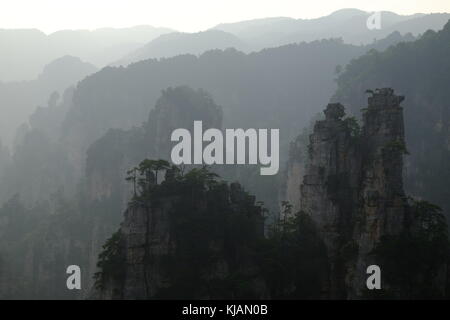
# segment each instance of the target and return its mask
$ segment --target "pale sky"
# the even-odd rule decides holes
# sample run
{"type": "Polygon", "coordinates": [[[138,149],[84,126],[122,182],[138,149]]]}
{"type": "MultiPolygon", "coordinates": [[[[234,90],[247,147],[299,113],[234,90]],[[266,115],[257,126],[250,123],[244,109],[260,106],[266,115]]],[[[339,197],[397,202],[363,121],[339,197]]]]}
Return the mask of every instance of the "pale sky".
{"type": "Polygon", "coordinates": [[[382,10],[391,11],[401,14],[440,12],[450,12],[450,0],[320,0],[310,0],[306,1],[294,0],[163,0],[159,1],[143,0],[0,0],[0,28],[36,28],[48,33],[64,29],[94,29],[104,27],[129,27],[137,25],[151,25],[159,27],[167,27],[186,32],[195,32],[207,29],[219,23],[239,21],[258,18],[282,16],[297,18],[314,18],[327,15],[336,10],[344,8],[356,8],[367,11],[378,11],[382,10]]]}

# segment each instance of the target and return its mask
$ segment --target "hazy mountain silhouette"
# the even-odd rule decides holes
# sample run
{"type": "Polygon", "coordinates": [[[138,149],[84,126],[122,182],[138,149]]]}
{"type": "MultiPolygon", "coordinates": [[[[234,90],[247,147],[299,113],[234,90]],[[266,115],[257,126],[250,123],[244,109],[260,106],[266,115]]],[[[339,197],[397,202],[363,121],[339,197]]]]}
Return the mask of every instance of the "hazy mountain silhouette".
{"type": "Polygon", "coordinates": [[[207,30],[209,31],[194,33],[175,33],[165,34],[160,36],[149,43],[130,54],[113,65],[126,65],[130,63],[151,58],[171,57],[182,54],[200,54],[208,50],[215,49],[226,49],[228,48],[245,49],[245,44],[235,36],[226,32],[218,30],[207,30]]]}
{"type": "Polygon", "coordinates": [[[64,55],[73,55],[100,67],[119,61],[119,65],[150,58],[170,57],[186,53],[199,54],[210,49],[223,49],[233,47],[246,52],[293,43],[333,38],[343,38],[344,42],[355,44],[369,44],[375,39],[381,39],[395,31],[402,33],[410,32],[416,36],[429,29],[440,30],[450,17],[448,13],[432,14],[399,15],[391,12],[381,12],[381,30],[369,30],[366,25],[367,18],[372,14],[356,9],[343,9],[326,16],[314,19],[296,19],[283,17],[252,20],[218,25],[204,32],[194,33],[173,33],[172,29],[143,26],[121,29],[105,28],[92,31],[84,30],[63,30],[47,35],[36,29],[12,30],[0,29],[0,47],[2,51],[0,58],[0,81],[13,81],[34,79],[46,63],[64,55]],[[227,33],[217,33],[222,31],[227,33]]]}
{"type": "MultiPolygon", "coordinates": [[[[81,298],[79,290],[66,290],[64,267],[74,262],[82,268],[83,290],[89,289],[99,253],[108,236],[119,226],[121,213],[136,185],[150,192],[165,190],[151,187],[151,164],[139,175],[128,170],[144,159],[168,155],[172,145],[167,138],[174,128],[189,127],[196,118],[205,121],[205,127],[280,129],[280,170],[277,176],[261,176],[257,166],[223,166],[219,175],[230,181],[238,181],[269,209],[266,222],[274,221],[280,208],[280,185],[290,176],[282,174],[290,142],[331,99],[345,103],[348,116],[359,114],[367,99],[365,89],[391,86],[406,96],[404,112],[407,149],[402,141],[393,140],[377,149],[383,156],[366,153],[365,125],[361,131],[355,118],[338,119],[332,115],[328,122],[317,122],[317,127],[332,125],[340,128],[322,136],[305,134],[293,144],[304,143],[313,171],[297,170],[300,177],[305,173],[311,187],[310,202],[324,216],[338,208],[338,218],[317,230],[339,244],[329,257],[338,257],[337,270],[355,260],[361,235],[383,236],[364,224],[368,215],[359,215],[359,201],[353,201],[352,181],[374,177],[375,190],[367,189],[367,202],[384,208],[379,217],[387,217],[403,198],[402,179],[395,179],[393,198],[378,196],[386,185],[384,176],[401,176],[401,166],[384,166],[384,162],[401,160],[399,151],[412,154],[405,158],[407,183],[413,194],[449,208],[450,154],[449,104],[450,98],[450,23],[440,32],[430,31],[449,19],[449,14],[419,14],[403,16],[388,12],[382,12],[382,30],[369,31],[366,26],[368,13],[355,9],[344,9],[318,19],[269,18],[224,25],[199,33],[173,33],[169,30],[146,27],[57,32],[48,36],[36,30],[0,30],[0,297],[15,298],[81,298]],[[383,162],[382,170],[360,170],[368,157],[383,162]],[[107,66],[98,71],[97,67],[120,60],[127,66],[107,66]],[[348,207],[358,215],[349,219],[341,212],[348,207]],[[333,138],[342,132],[344,144],[333,138]],[[362,231],[354,229],[362,220],[362,231]],[[34,80],[10,81],[30,77],[34,80]]],[[[267,243],[267,249],[276,255],[262,255],[263,261],[275,262],[274,284],[285,283],[292,287],[289,277],[295,274],[299,291],[321,258],[309,253],[317,251],[316,240],[308,228],[291,233],[293,222],[280,218],[274,243],[267,243]],[[311,264],[296,263],[311,260],[311,264]]],[[[442,262],[427,254],[439,242],[421,241],[430,235],[425,232],[418,243],[395,245],[395,256],[405,248],[413,248],[407,261],[425,260],[442,262]]],[[[223,199],[233,198],[248,207],[247,197],[224,194],[228,189],[216,189],[221,196],[205,199],[216,206],[223,199]]],[[[136,224],[150,241],[149,232],[153,230],[155,210],[136,217],[152,217],[144,224],[136,224]]],[[[164,185],[171,189],[182,187],[186,192],[170,194],[196,200],[191,184],[164,185]]],[[[380,130],[403,129],[403,121],[394,121],[388,116],[380,122],[380,130]]],[[[247,287],[246,279],[232,276],[229,280],[240,287],[247,287]]],[[[402,265],[399,272],[408,284],[427,277],[405,277],[402,265]]],[[[245,235],[245,229],[234,228],[228,238],[245,235]]],[[[179,204],[171,199],[166,208],[177,209],[179,204]]],[[[173,167],[166,176],[168,180],[177,176],[173,167]]],[[[221,186],[210,181],[200,189],[221,186]]],[[[442,227],[429,229],[440,237],[442,227]]],[[[432,269],[419,266],[419,270],[439,274],[432,269]]],[[[366,198],[366,193],[357,191],[355,198],[366,198]]],[[[283,204],[283,215],[294,213],[283,204]]],[[[217,282],[211,287],[224,288],[225,282],[217,282]]],[[[202,204],[192,201],[193,213],[202,204]]],[[[311,278],[315,285],[327,277],[311,278]]],[[[164,193],[154,193],[156,204],[164,193]]],[[[414,229],[416,224],[405,220],[414,229]]],[[[304,225],[305,219],[294,223],[304,225]]]]}
{"type": "Polygon", "coordinates": [[[127,129],[135,125],[139,125],[159,96],[161,91],[171,86],[188,85],[195,89],[202,88],[209,92],[224,110],[224,125],[230,127],[283,128],[282,142],[289,141],[329,99],[336,87],[334,79],[337,65],[343,65],[371,49],[381,47],[412,38],[394,34],[388,39],[366,46],[358,46],[347,44],[335,39],[288,45],[247,54],[235,49],[219,50],[210,50],[198,56],[189,54],[163,59],[150,59],[131,64],[126,67],[107,67],[80,82],[74,95],[73,106],[69,111],[63,125],[65,144],[75,147],[71,153],[84,157],[84,151],[88,146],[111,128],[127,129]]]}
{"type": "Polygon", "coordinates": [[[136,26],[138,27],[119,29],[105,28],[92,31],[84,30],[63,30],[47,35],[37,29],[27,29],[13,30],[0,29],[0,46],[2,54],[0,56],[0,81],[12,81],[31,80],[35,78],[45,65],[57,58],[66,55],[76,56],[99,67],[103,66],[118,59],[162,34],[174,31],[164,28],[157,28],[149,26],[136,26]]]}
{"type": "Polygon", "coordinates": [[[234,34],[255,48],[269,47],[296,42],[318,40],[316,39],[342,37],[344,42],[356,44],[368,44],[374,40],[383,38],[395,31],[403,33],[410,32],[416,36],[429,29],[438,30],[442,28],[450,17],[449,13],[437,14],[424,14],[402,15],[385,11],[381,12],[381,30],[368,30],[366,22],[371,13],[356,9],[341,9],[327,16],[314,19],[294,19],[285,17],[261,19],[217,25],[212,29],[225,31],[234,34]]]}
{"type": "MultiPolygon", "coordinates": [[[[394,33],[398,33],[398,37],[408,34],[402,41],[414,39],[410,35],[418,36],[429,29],[440,30],[449,18],[450,14],[427,14],[399,15],[388,11],[381,12],[381,30],[368,30],[367,25],[367,20],[371,13],[356,9],[343,9],[323,17],[308,20],[283,17],[277,17],[244,21],[235,23],[221,24],[204,32],[194,33],[177,33],[165,34],[153,40],[149,43],[114,63],[111,65],[126,65],[130,63],[151,58],[171,57],[181,54],[199,54],[212,49],[224,49],[232,47],[244,52],[258,51],[264,48],[275,47],[292,43],[307,42],[324,39],[335,38],[342,38],[346,43],[355,44],[368,44],[384,39],[394,33]]],[[[377,48],[386,49],[390,44],[385,40],[386,46],[377,48]]]]}
{"type": "Polygon", "coordinates": [[[38,105],[47,105],[50,94],[55,91],[61,93],[68,87],[75,84],[86,76],[95,72],[98,69],[91,64],[82,61],[78,58],[70,56],[64,56],[45,66],[42,72],[35,80],[27,81],[0,83],[0,104],[2,111],[2,115],[0,118],[0,136],[6,145],[11,144],[16,130],[21,123],[25,122],[38,105]]]}

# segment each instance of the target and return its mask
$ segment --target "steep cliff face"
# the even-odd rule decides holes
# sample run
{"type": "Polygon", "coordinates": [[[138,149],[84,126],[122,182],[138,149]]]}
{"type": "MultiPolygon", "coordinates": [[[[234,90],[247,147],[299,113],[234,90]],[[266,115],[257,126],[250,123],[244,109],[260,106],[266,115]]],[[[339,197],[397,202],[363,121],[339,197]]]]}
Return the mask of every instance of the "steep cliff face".
{"type": "Polygon", "coordinates": [[[195,298],[262,298],[265,293],[264,285],[252,254],[252,246],[262,239],[264,230],[261,208],[254,204],[255,199],[243,191],[238,183],[229,185],[222,183],[202,180],[203,169],[195,169],[183,177],[173,178],[169,177],[160,185],[152,186],[152,196],[135,198],[126,211],[124,220],[118,232],[108,241],[100,258],[99,264],[101,272],[97,276],[97,282],[92,298],[111,299],[195,298]]]}
{"type": "Polygon", "coordinates": [[[129,130],[111,129],[103,136],[92,144],[88,150],[86,164],[88,197],[92,200],[100,200],[119,195],[124,200],[119,208],[122,213],[130,197],[130,190],[125,185],[124,176],[127,170],[134,166],[146,157],[169,160],[172,145],[171,138],[172,131],[179,128],[185,128],[193,132],[193,124],[195,120],[202,121],[204,129],[222,127],[222,110],[213,100],[209,94],[202,90],[194,90],[188,87],[183,86],[164,90],[155,107],[151,110],[147,121],[140,127],[135,127],[129,130]]]}
{"type": "Polygon", "coordinates": [[[261,208],[255,205],[255,199],[244,192],[238,184],[228,185],[216,179],[216,175],[205,168],[195,168],[185,174],[165,161],[144,160],[139,166],[139,176],[131,176],[130,181],[138,181],[138,190],[127,208],[121,228],[107,241],[99,258],[95,289],[91,298],[112,299],[156,299],[179,298],[203,299],[226,298],[322,298],[331,299],[444,297],[449,246],[445,220],[438,207],[423,201],[415,201],[404,196],[402,179],[403,155],[407,152],[404,141],[402,97],[395,95],[392,89],[377,89],[369,99],[368,107],[364,111],[362,128],[354,118],[345,117],[344,107],[340,103],[329,104],[325,111],[325,119],[316,122],[307,151],[298,213],[292,213],[292,208],[286,211],[287,216],[272,227],[266,239],[261,208]],[[383,276],[383,291],[369,292],[366,287],[367,267],[372,264],[380,265],[383,276]],[[158,172],[163,166],[166,173],[164,182],[157,184],[158,172]]]}
{"type": "Polygon", "coordinates": [[[0,208],[0,299],[73,299],[80,298],[84,295],[85,286],[89,281],[89,276],[87,272],[82,272],[82,290],[67,290],[66,283],[67,276],[65,272],[69,265],[77,264],[84,270],[88,263],[91,248],[86,244],[91,241],[90,232],[91,221],[85,217],[77,216],[72,205],[68,202],[56,196],[54,201],[29,209],[22,205],[17,195],[0,208]]]}
{"type": "Polygon", "coordinates": [[[361,144],[362,156],[362,171],[360,175],[359,205],[358,220],[353,236],[359,246],[358,255],[356,262],[356,270],[352,287],[355,291],[351,294],[358,294],[366,278],[365,271],[368,265],[378,264],[370,254],[382,237],[386,235],[398,235],[409,226],[408,220],[411,219],[406,197],[403,188],[403,157],[406,152],[404,133],[403,108],[399,105],[405,98],[394,94],[392,89],[382,89],[375,92],[368,100],[368,107],[363,114],[363,127],[361,144]]]}
{"type": "MultiPolygon", "coordinates": [[[[83,189],[89,206],[94,207],[93,214],[105,212],[106,215],[94,220],[92,228],[92,258],[89,265],[90,279],[96,270],[96,259],[101,250],[101,245],[112,232],[116,229],[132,195],[132,188],[125,180],[127,171],[146,157],[170,159],[171,142],[170,137],[172,131],[178,128],[192,128],[194,120],[201,120],[205,128],[215,127],[219,129],[222,125],[222,112],[220,107],[216,105],[210,95],[203,91],[181,86],[164,90],[154,109],[151,110],[147,121],[140,126],[128,130],[112,129],[90,146],[87,152],[86,167],[86,176],[83,189]]],[[[89,286],[93,285],[90,280],[89,286]]]]}
{"type": "Polygon", "coordinates": [[[309,160],[301,187],[300,209],[311,216],[317,225],[327,248],[329,263],[328,282],[323,289],[327,297],[336,298],[358,297],[365,284],[366,268],[371,264],[376,264],[370,253],[383,236],[397,234],[406,229],[407,205],[402,182],[403,154],[405,150],[402,108],[399,106],[403,98],[395,95],[392,89],[377,89],[369,99],[369,106],[364,110],[362,131],[353,118],[344,118],[344,107],[340,104],[329,104],[324,112],[327,119],[317,122],[310,137],[309,152],[309,160]]]}
{"type": "Polygon", "coordinates": [[[0,177],[3,177],[4,172],[5,168],[9,165],[10,161],[11,161],[9,149],[4,146],[3,145],[1,139],[0,141],[0,177]]]}
{"type": "MultiPolygon", "coordinates": [[[[222,112],[205,91],[191,89],[185,86],[165,90],[155,109],[151,111],[148,121],[140,127],[134,127],[128,130],[112,129],[89,147],[87,155],[81,156],[85,172],[80,180],[67,163],[65,148],[55,150],[55,145],[42,133],[31,132],[27,134],[28,144],[22,143],[20,153],[16,153],[16,163],[13,169],[3,170],[3,163],[9,164],[11,162],[5,148],[0,148],[0,170],[8,174],[10,183],[1,185],[10,189],[17,184],[23,186],[17,201],[25,205],[23,216],[17,213],[14,221],[8,217],[20,210],[7,204],[0,206],[0,260],[0,296],[6,298],[83,298],[94,284],[93,276],[97,270],[96,262],[103,243],[119,226],[125,209],[132,194],[132,189],[125,181],[126,171],[148,156],[168,158],[170,149],[170,134],[174,128],[190,128],[195,120],[202,120],[205,128],[221,126],[222,112]],[[72,264],[79,265],[82,271],[82,291],[68,291],[65,285],[65,269],[72,264]],[[34,198],[49,199],[32,206],[27,199],[34,194],[42,195],[34,198]],[[74,189],[76,180],[78,183],[76,197],[70,200],[65,195],[74,189]],[[57,187],[62,180],[68,181],[48,196],[52,187],[57,187]],[[14,234],[5,232],[5,230],[15,230],[15,224],[20,225],[14,234]],[[55,178],[55,183],[48,177],[55,178]],[[45,145],[41,140],[48,141],[45,145]]],[[[39,110],[34,118],[33,123],[38,130],[46,128],[52,132],[45,122],[45,110],[39,110]]],[[[6,199],[16,199],[9,195],[6,199]]]]}
{"type": "Polygon", "coordinates": [[[305,171],[306,162],[308,155],[305,146],[308,135],[306,130],[295,139],[295,140],[290,143],[289,150],[289,156],[286,167],[283,174],[285,183],[280,185],[280,194],[279,198],[290,203],[292,206],[291,212],[298,212],[300,209],[300,186],[303,182],[303,178],[305,171]]]}
{"type": "Polygon", "coordinates": [[[122,255],[119,259],[121,263],[118,267],[120,275],[116,277],[105,277],[103,285],[98,298],[109,299],[141,299],[154,297],[160,289],[165,287],[166,278],[164,275],[162,266],[164,257],[174,250],[174,240],[170,235],[169,220],[168,213],[170,210],[170,202],[164,201],[163,207],[150,209],[144,205],[131,206],[125,213],[125,218],[118,234],[119,239],[117,244],[119,248],[118,254],[122,255]]]}
{"type": "Polygon", "coordinates": [[[330,274],[328,286],[324,289],[330,296],[339,297],[343,295],[344,267],[340,255],[340,250],[351,240],[352,224],[352,214],[355,210],[357,196],[358,176],[360,165],[360,159],[353,142],[347,121],[342,120],[344,113],[344,107],[339,104],[329,104],[325,111],[326,119],[316,122],[313,133],[310,137],[310,143],[308,149],[310,159],[306,171],[301,188],[301,210],[311,215],[321,233],[328,251],[330,274]]]}
{"type": "Polygon", "coordinates": [[[338,88],[333,99],[342,103],[354,114],[358,114],[361,106],[365,104],[366,98],[364,94],[364,89],[388,86],[400,90],[407,98],[408,108],[404,109],[406,142],[411,155],[405,159],[405,175],[404,179],[405,189],[408,194],[428,200],[442,207],[445,213],[450,214],[450,189],[448,185],[450,178],[450,103],[450,92],[446,86],[450,81],[450,73],[442,71],[450,69],[450,47],[446,45],[450,40],[450,21],[440,31],[436,32],[429,30],[414,42],[398,44],[385,51],[371,51],[348,64],[344,71],[339,75],[337,80],[338,88]]]}

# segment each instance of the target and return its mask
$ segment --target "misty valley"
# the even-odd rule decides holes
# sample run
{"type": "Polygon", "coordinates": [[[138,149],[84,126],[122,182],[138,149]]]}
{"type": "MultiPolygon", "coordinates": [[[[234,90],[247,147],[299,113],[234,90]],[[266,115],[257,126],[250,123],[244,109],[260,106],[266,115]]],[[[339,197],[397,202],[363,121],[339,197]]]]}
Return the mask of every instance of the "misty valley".
{"type": "Polygon", "coordinates": [[[272,315],[265,303],[212,305],[206,300],[449,300],[450,296],[450,244],[448,235],[450,210],[450,13],[399,14],[387,11],[374,13],[357,9],[342,9],[315,19],[269,18],[218,24],[200,32],[180,32],[170,28],[145,26],[86,30],[63,30],[47,34],[35,29],[0,28],[0,264],[0,300],[202,300],[202,304],[186,303],[179,308],[180,315],[212,317],[247,315],[272,315]]]}

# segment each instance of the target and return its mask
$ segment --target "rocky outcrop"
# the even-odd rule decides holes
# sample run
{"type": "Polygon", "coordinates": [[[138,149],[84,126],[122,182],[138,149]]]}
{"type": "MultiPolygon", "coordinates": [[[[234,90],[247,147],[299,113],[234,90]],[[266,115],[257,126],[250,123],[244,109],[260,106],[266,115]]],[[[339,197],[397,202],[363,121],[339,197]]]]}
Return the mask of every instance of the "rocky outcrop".
{"type": "Polygon", "coordinates": [[[150,208],[143,205],[131,206],[125,213],[125,219],[121,226],[120,232],[123,238],[124,266],[124,277],[113,285],[119,285],[120,291],[117,287],[112,290],[107,290],[105,296],[110,296],[111,298],[132,299],[137,299],[150,298],[156,296],[159,290],[168,286],[170,280],[165,276],[164,265],[164,258],[175,250],[175,240],[171,234],[169,214],[172,208],[172,203],[169,199],[162,202],[161,206],[150,208]]]}
{"type": "MultiPolygon", "coordinates": [[[[345,116],[344,106],[339,103],[329,104],[324,112],[325,119],[316,122],[307,150],[307,159],[300,159],[305,163],[303,181],[300,186],[299,213],[286,210],[291,216],[287,216],[274,226],[264,240],[264,225],[261,208],[255,205],[255,199],[243,191],[239,184],[228,185],[215,179],[216,175],[206,169],[195,168],[185,174],[167,163],[165,179],[158,185],[152,172],[145,172],[145,166],[155,169],[160,161],[144,160],[140,165],[140,180],[145,182],[128,207],[120,230],[109,239],[99,257],[99,268],[93,298],[108,299],[168,299],[179,298],[202,299],[234,298],[317,298],[332,299],[444,297],[448,251],[447,227],[438,207],[424,201],[408,200],[404,193],[402,180],[403,156],[407,153],[404,141],[402,97],[395,95],[393,89],[377,89],[371,94],[367,108],[363,109],[363,123],[361,128],[354,118],[345,116]],[[382,281],[384,291],[376,292],[366,290],[367,267],[374,264],[381,266],[386,274],[382,281]],[[410,272],[404,269],[404,261],[413,261],[419,265],[410,272]],[[409,289],[417,285],[413,292],[409,289]]],[[[291,157],[302,156],[301,151],[291,157]]]]}
{"type": "Polygon", "coordinates": [[[399,234],[409,225],[408,204],[403,188],[403,157],[406,152],[404,133],[403,108],[399,105],[405,98],[394,94],[392,89],[382,89],[375,92],[368,100],[368,108],[363,112],[362,150],[363,154],[358,206],[359,211],[356,218],[358,222],[355,227],[353,236],[359,247],[356,262],[354,278],[348,280],[354,283],[350,286],[356,290],[352,295],[357,295],[365,282],[367,266],[376,263],[370,254],[382,236],[399,234]]]}
{"type": "MultiPolygon", "coordinates": [[[[289,147],[289,156],[286,168],[284,171],[284,179],[285,183],[281,185],[280,198],[292,205],[291,213],[299,212],[300,208],[300,186],[303,182],[303,177],[305,173],[306,160],[307,156],[306,148],[304,148],[304,139],[305,133],[297,137],[294,141],[292,141],[289,147]]],[[[281,212],[281,217],[283,220],[286,213],[281,212]]]]}
{"type": "MultiPolygon", "coordinates": [[[[98,270],[96,265],[98,256],[106,239],[119,227],[123,214],[132,194],[131,186],[125,181],[127,171],[148,156],[167,158],[170,154],[170,133],[177,128],[190,128],[195,120],[202,120],[205,128],[221,126],[222,112],[209,95],[201,90],[194,90],[187,87],[167,88],[150,115],[148,121],[140,127],[134,127],[128,130],[112,129],[90,146],[86,155],[78,154],[80,160],[75,162],[66,146],[60,148],[56,141],[47,139],[59,124],[59,116],[53,119],[55,123],[48,125],[47,113],[54,109],[66,109],[65,98],[61,105],[56,104],[56,97],[51,98],[48,108],[39,109],[32,118],[31,123],[34,129],[43,131],[27,133],[28,142],[15,156],[19,160],[12,169],[4,170],[11,162],[7,149],[0,146],[0,178],[12,183],[1,184],[0,199],[4,188],[8,190],[22,182],[21,199],[34,198],[24,203],[29,209],[21,216],[16,214],[17,218],[21,218],[19,230],[8,238],[4,238],[5,230],[15,230],[11,220],[3,217],[3,212],[8,214],[17,210],[0,207],[0,239],[3,244],[0,248],[0,297],[40,298],[85,298],[94,284],[93,277],[98,270]],[[70,291],[64,286],[66,278],[65,269],[72,264],[79,265],[82,271],[82,289],[70,291]],[[33,201],[37,198],[45,199],[52,188],[62,181],[67,181],[47,200],[32,206],[33,201]],[[79,181],[76,192],[76,199],[70,200],[64,194],[75,194],[75,181],[79,181]],[[69,162],[83,165],[75,169],[65,165],[69,162]],[[24,252],[14,259],[14,252],[24,252]],[[25,178],[19,180],[17,172],[25,178]],[[83,179],[78,179],[84,169],[83,179]],[[10,178],[4,179],[3,172],[10,178]],[[57,198],[57,206],[53,198],[57,198]],[[58,153],[54,150],[58,146],[58,153]],[[45,176],[44,180],[38,178],[45,176]]],[[[5,201],[13,196],[9,194],[5,201]]],[[[68,91],[67,96],[73,94],[68,91]]]]}
{"type": "Polygon", "coordinates": [[[377,89],[368,100],[368,105],[363,114],[363,122],[361,130],[353,118],[345,118],[344,107],[338,103],[329,104],[324,112],[327,119],[317,122],[310,137],[309,151],[309,160],[301,187],[300,210],[312,217],[316,224],[326,245],[329,263],[328,280],[323,289],[326,298],[354,298],[360,296],[367,277],[366,268],[375,262],[370,254],[382,236],[400,233],[406,227],[407,213],[407,204],[403,189],[402,177],[403,155],[405,151],[403,121],[403,111],[400,105],[404,97],[394,95],[393,89],[377,89]]]}
{"type": "Polygon", "coordinates": [[[360,166],[360,156],[357,154],[346,123],[342,118],[344,114],[344,107],[339,104],[329,104],[325,111],[326,119],[316,122],[313,133],[310,137],[310,143],[308,149],[310,160],[306,170],[301,188],[301,210],[310,215],[316,223],[321,233],[327,249],[330,263],[330,273],[329,282],[324,290],[329,296],[338,297],[343,296],[344,284],[344,272],[343,263],[340,259],[340,249],[351,239],[352,227],[352,217],[356,207],[360,166]]]}
{"type": "Polygon", "coordinates": [[[0,141],[0,177],[4,177],[3,176],[4,171],[9,164],[11,160],[9,149],[4,146],[3,145],[1,139],[0,141]]]}
{"type": "Polygon", "coordinates": [[[129,130],[114,129],[109,131],[90,146],[87,152],[86,169],[86,181],[87,197],[92,201],[118,196],[122,198],[122,207],[118,208],[120,212],[124,211],[131,194],[124,178],[126,171],[134,166],[146,157],[151,158],[169,160],[172,146],[171,133],[177,128],[185,128],[193,132],[193,124],[196,119],[202,121],[205,130],[209,128],[222,128],[222,111],[220,106],[216,105],[211,96],[203,90],[195,90],[184,86],[173,88],[169,88],[163,91],[154,108],[150,112],[148,119],[141,127],[135,127],[129,130]]]}
{"type": "Polygon", "coordinates": [[[260,207],[255,205],[255,199],[244,192],[239,184],[219,184],[208,190],[194,188],[186,193],[180,186],[188,181],[171,183],[170,179],[164,181],[160,186],[156,186],[155,190],[171,190],[162,194],[156,191],[158,198],[134,200],[126,210],[124,219],[119,230],[104,246],[105,252],[100,258],[101,272],[97,278],[96,287],[92,294],[92,299],[154,299],[193,298],[197,299],[238,298],[248,297],[261,298],[266,294],[264,282],[261,278],[251,252],[251,243],[263,239],[264,225],[260,207]],[[107,256],[108,252],[115,252],[107,256]]]}
{"type": "Polygon", "coordinates": [[[192,129],[194,120],[202,120],[205,128],[215,127],[219,129],[222,125],[222,109],[216,105],[208,93],[202,90],[196,90],[182,86],[164,90],[154,109],[151,110],[147,121],[140,127],[134,127],[128,130],[112,129],[91,145],[87,151],[86,168],[86,175],[82,189],[88,202],[91,207],[95,206],[96,210],[108,212],[106,217],[102,219],[96,219],[92,228],[92,258],[90,262],[89,273],[91,279],[96,270],[95,264],[101,249],[101,244],[106,240],[106,236],[118,227],[122,214],[127,208],[132,192],[131,186],[125,180],[127,171],[146,157],[170,159],[170,152],[172,144],[170,138],[172,131],[178,128],[192,129]],[[107,229],[107,233],[95,231],[107,229]]]}

